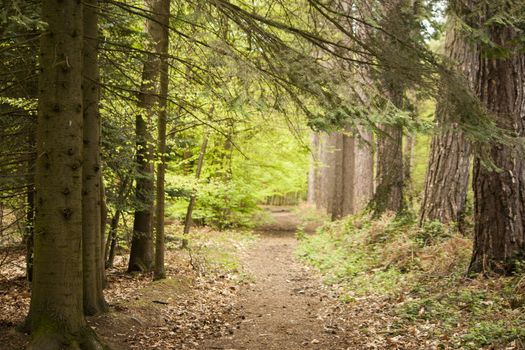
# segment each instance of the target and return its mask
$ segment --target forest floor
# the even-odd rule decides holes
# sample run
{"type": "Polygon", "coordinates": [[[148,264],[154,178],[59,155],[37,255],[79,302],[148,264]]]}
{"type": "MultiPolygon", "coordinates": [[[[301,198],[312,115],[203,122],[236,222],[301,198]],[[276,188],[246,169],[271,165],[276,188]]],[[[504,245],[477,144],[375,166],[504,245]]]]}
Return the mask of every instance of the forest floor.
{"type": "MultiPolygon", "coordinates": [[[[387,297],[373,296],[356,298],[344,304],[337,286],[326,286],[316,270],[301,263],[296,257],[295,250],[297,246],[296,230],[311,232],[319,223],[312,221],[305,227],[290,208],[265,208],[272,220],[258,229],[255,234],[231,232],[222,233],[200,228],[190,239],[191,252],[172,249],[167,252],[168,279],[152,283],[150,275],[130,275],[125,273],[126,253],[118,257],[115,268],[108,271],[108,287],[105,293],[110,312],[100,316],[89,317],[88,321],[101,337],[116,350],[137,349],[227,349],[233,350],[310,349],[437,349],[433,339],[419,328],[405,329],[401,335],[395,328],[398,319],[391,311],[394,302],[387,297]]],[[[27,344],[28,335],[18,330],[27,313],[30,295],[28,285],[23,276],[23,258],[21,250],[9,263],[0,268],[0,348],[4,350],[20,350],[27,344]]],[[[174,225],[167,230],[177,231],[181,228],[174,225]]]]}

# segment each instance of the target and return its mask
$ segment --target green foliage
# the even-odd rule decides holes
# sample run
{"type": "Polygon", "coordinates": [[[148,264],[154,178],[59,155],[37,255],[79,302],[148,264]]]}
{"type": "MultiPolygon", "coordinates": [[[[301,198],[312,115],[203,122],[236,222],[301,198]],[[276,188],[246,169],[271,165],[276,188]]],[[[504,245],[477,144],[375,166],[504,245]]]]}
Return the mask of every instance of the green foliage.
{"type": "Polygon", "coordinates": [[[289,126],[281,119],[272,115],[264,119],[257,118],[232,124],[230,139],[215,133],[211,133],[200,179],[195,179],[196,160],[200,151],[200,139],[204,136],[196,133],[181,135],[186,151],[174,156],[168,167],[169,171],[167,178],[167,192],[171,197],[168,210],[169,215],[179,220],[184,218],[190,196],[196,196],[196,203],[193,216],[196,221],[222,228],[241,226],[249,227],[254,225],[254,216],[259,210],[257,206],[267,198],[274,196],[284,196],[290,193],[306,193],[306,177],[308,169],[309,154],[304,142],[308,136],[308,131],[305,127],[289,130],[296,125],[289,126]],[[186,158],[181,160],[182,153],[186,153],[186,158]]]}
{"type": "Polygon", "coordinates": [[[447,227],[438,220],[430,222],[425,222],[423,226],[418,231],[415,237],[416,242],[422,246],[433,245],[437,243],[441,242],[450,237],[449,227],[447,227]]]}
{"type": "Polygon", "coordinates": [[[364,215],[349,218],[334,224],[326,224],[318,234],[306,237],[302,240],[296,253],[301,259],[318,268],[325,276],[326,283],[333,284],[344,284],[347,290],[359,295],[379,293],[393,293],[398,289],[398,285],[404,277],[399,272],[396,268],[381,263],[381,257],[380,242],[386,240],[389,234],[381,234],[375,237],[377,241],[373,244],[368,244],[368,232],[373,228],[368,216],[364,215]]]}
{"type": "Polygon", "coordinates": [[[495,347],[504,346],[516,340],[522,343],[525,341],[525,329],[522,324],[510,327],[506,321],[496,321],[492,320],[478,323],[471,328],[468,333],[464,335],[462,340],[466,349],[479,349],[480,347],[491,346],[495,347]]]}

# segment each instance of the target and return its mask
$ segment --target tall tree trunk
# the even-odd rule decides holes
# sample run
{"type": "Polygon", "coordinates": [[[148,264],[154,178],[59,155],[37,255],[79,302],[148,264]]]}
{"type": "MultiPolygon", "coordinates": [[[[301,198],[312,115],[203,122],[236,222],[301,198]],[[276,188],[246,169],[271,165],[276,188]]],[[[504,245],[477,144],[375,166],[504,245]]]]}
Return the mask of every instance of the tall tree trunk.
{"type": "MultiPolygon", "coordinates": [[[[475,215],[475,239],[472,259],[469,272],[492,271],[499,273],[510,273],[516,266],[516,261],[525,255],[525,162],[520,147],[503,144],[492,144],[488,150],[496,169],[489,169],[480,158],[476,157],[474,164],[473,179],[475,215]]],[[[498,24],[493,24],[488,27],[488,33],[492,41],[508,50],[508,55],[497,57],[491,48],[482,48],[479,56],[479,81],[477,92],[480,99],[491,113],[497,125],[520,137],[525,136],[525,52],[520,48],[518,43],[523,34],[511,27],[498,24]]],[[[484,13],[483,21],[492,17],[498,13],[484,13]]],[[[503,5],[492,7],[493,11],[504,11],[503,5]]],[[[488,12],[488,5],[483,9],[488,12]]]]}
{"type": "Polygon", "coordinates": [[[112,268],[114,264],[114,260],[116,252],[117,234],[118,227],[120,219],[121,211],[120,209],[117,209],[114,214],[110,222],[110,227],[108,235],[108,240],[106,245],[105,262],[105,268],[112,268]]]}
{"type": "MultiPolygon", "coordinates": [[[[395,60],[405,59],[414,59],[412,50],[407,50],[398,38],[407,38],[411,39],[418,35],[420,28],[419,16],[416,12],[419,8],[414,0],[390,0],[382,2],[384,16],[382,20],[382,25],[388,35],[381,33],[379,38],[380,48],[380,60],[383,66],[380,74],[380,78],[383,90],[393,107],[400,111],[405,111],[407,106],[406,99],[407,82],[399,78],[403,75],[402,68],[396,61],[392,61],[392,57],[399,57],[395,60]]],[[[395,121],[389,124],[380,125],[381,131],[378,136],[377,165],[376,175],[377,179],[377,186],[372,205],[374,216],[379,216],[386,211],[391,211],[399,213],[406,208],[404,189],[405,185],[403,159],[403,127],[395,121]]],[[[395,113],[394,108],[389,113],[395,113]]]]}
{"type": "Polygon", "coordinates": [[[83,49],[83,119],[84,126],[83,143],[83,159],[82,176],[83,182],[82,197],[82,231],[83,237],[82,241],[83,259],[83,288],[84,312],[88,315],[98,314],[108,310],[103,293],[103,267],[101,217],[102,210],[101,205],[101,174],[100,141],[99,85],[98,50],[98,30],[97,26],[98,20],[97,10],[98,0],[86,0],[83,15],[84,42],[83,49]]]}
{"type": "MultiPolygon", "coordinates": [[[[444,223],[457,222],[461,230],[466,201],[470,168],[470,145],[464,134],[453,121],[458,117],[452,114],[447,96],[443,96],[438,102],[436,113],[436,122],[437,132],[433,135],[431,145],[425,184],[425,189],[422,201],[419,220],[420,226],[426,221],[438,220],[444,223]]],[[[465,83],[474,89],[477,81],[476,75],[478,70],[477,51],[474,44],[467,40],[458,28],[454,28],[454,22],[450,18],[445,43],[445,52],[447,56],[457,68],[458,72],[464,76],[465,83]]]]}
{"type": "MultiPolygon", "coordinates": [[[[146,18],[145,31],[148,37],[147,43],[149,52],[143,66],[140,100],[140,106],[147,115],[145,120],[143,113],[136,116],[137,172],[135,194],[137,207],[134,214],[133,235],[131,245],[130,258],[128,266],[128,272],[137,271],[151,271],[154,265],[153,232],[152,228],[153,220],[154,192],[153,155],[153,141],[148,126],[151,122],[155,113],[157,101],[160,57],[155,53],[160,51],[159,46],[162,40],[162,25],[157,21],[151,18],[146,18]]],[[[145,0],[147,10],[154,14],[161,13],[161,6],[162,0],[145,0]]]]}
{"type": "Polygon", "coordinates": [[[35,201],[35,165],[36,161],[35,138],[35,130],[31,127],[28,143],[28,152],[29,156],[28,165],[28,178],[27,180],[28,184],[27,188],[26,207],[26,225],[25,234],[26,256],[26,277],[29,282],[32,282],[33,264],[34,232],[35,201]]]}
{"type": "Polygon", "coordinates": [[[169,22],[170,0],[161,0],[160,13],[154,15],[162,25],[162,37],[159,44],[160,66],[160,83],[158,125],[158,153],[159,161],[157,167],[156,208],[156,230],[155,259],[154,278],[156,280],[165,278],[164,256],[165,245],[164,240],[165,194],[165,180],[166,164],[166,138],[167,116],[167,104],[169,80],[169,64],[168,60],[169,38],[169,32],[168,28],[169,22]]]}
{"type": "Polygon", "coordinates": [[[133,232],[131,244],[130,257],[128,267],[128,272],[139,271],[143,272],[150,271],[153,266],[153,244],[152,229],[153,191],[154,187],[153,178],[153,166],[151,152],[151,141],[149,133],[147,129],[147,124],[142,115],[138,115],[136,119],[137,152],[136,156],[137,168],[137,176],[135,180],[135,199],[137,208],[134,213],[133,232]]]}
{"type": "Polygon", "coordinates": [[[335,175],[336,177],[335,168],[336,156],[337,152],[336,141],[336,133],[332,133],[328,134],[323,134],[321,141],[322,145],[321,162],[322,163],[320,171],[321,177],[321,190],[320,194],[321,200],[321,206],[325,209],[327,213],[331,215],[333,211],[334,197],[335,175]]]}
{"type": "Polygon", "coordinates": [[[37,155],[35,182],[36,194],[36,205],[34,248],[34,264],[31,302],[29,320],[31,332],[31,341],[28,348],[34,350],[76,349],[99,349],[103,348],[93,331],[86,324],[83,307],[82,246],[82,154],[83,146],[82,52],[83,38],[82,3],[70,0],[59,1],[42,0],[42,20],[48,24],[41,40],[39,88],[38,106],[37,155]]]}
{"type": "Polygon", "coordinates": [[[335,138],[334,160],[331,166],[333,170],[333,182],[331,198],[332,202],[330,212],[332,221],[339,219],[344,216],[344,199],[345,195],[343,191],[344,185],[344,135],[341,133],[335,133],[333,137],[335,138]]]}

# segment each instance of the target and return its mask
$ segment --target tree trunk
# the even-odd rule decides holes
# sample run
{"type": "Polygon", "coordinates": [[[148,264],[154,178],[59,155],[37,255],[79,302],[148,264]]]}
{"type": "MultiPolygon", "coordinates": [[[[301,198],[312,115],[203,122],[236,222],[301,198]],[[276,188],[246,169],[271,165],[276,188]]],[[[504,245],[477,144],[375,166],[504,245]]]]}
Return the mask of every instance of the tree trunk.
{"type": "Polygon", "coordinates": [[[35,191],[34,182],[36,157],[35,142],[35,130],[31,128],[29,137],[28,146],[29,159],[28,162],[28,181],[26,202],[26,225],[25,234],[26,256],[26,277],[29,282],[32,282],[33,264],[34,231],[35,201],[35,191]]]}
{"type": "Polygon", "coordinates": [[[350,134],[351,130],[347,129],[336,134],[336,144],[334,168],[334,186],[333,191],[332,220],[336,220],[348,215],[355,213],[354,199],[355,167],[355,138],[350,134]]]}
{"type": "Polygon", "coordinates": [[[31,331],[31,340],[28,349],[37,350],[76,349],[99,349],[103,348],[94,333],[86,324],[83,307],[82,246],[82,154],[83,147],[82,51],[83,40],[82,3],[70,0],[60,1],[42,0],[42,20],[48,24],[41,41],[38,110],[37,157],[35,181],[36,195],[35,207],[34,266],[29,322],[31,331]]]}
{"type": "MultiPolygon", "coordinates": [[[[143,272],[152,270],[154,263],[153,238],[152,224],[153,220],[154,191],[153,156],[153,141],[148,127],[155,113],[158,93],[158,84],[160,57],[154,53],[148,53],[143,66],[140,100],[140,106],[147,115],[146,121],[141,113],[136,117],[137,169],[135,196],[137,208],[134,215],[133,234],[128,268],[128,272],[139,271],[143,272]]],[[[145,31],[148,37],[147,43],[149,52],[160,52],[159,46],[162,39],[162,25],[153,19],[146,18],[145,31]]],[[[146,9],[152,13],[161,13],[161,6],[162,0],[146,0],[146,9]]]]}
{"type": "Polygon", "coordinates": [[[135,199],[137,207],[134,214],[133,231],[130,254],[130,258],[128,266],[128,272],[138,271],[143,272],[150,271],[153,266],[152,209],[153,211],[153,165],[151,161],[151,150],[149,133],[146,122],[140,114],[136,119],[137,152],[136,156],[137,168],[137,174],[135,188],[135,199]]]}
{"type": "Polygon", "coordinates": [[[331,133],[329,134],[323,134],[321,141],[322,145],[321,162],[322,163],[320,171],[321,177],[321,181],[320,185],[321,189],[320,193],[321,201],[320,199],[321,207],[325,209],[327,213],[331,215],[333,208],[334,201],[333,194],[334,196],[335,176],[336,148],[336,133],[331,133]]]}
{"type": "MultiPolygon", "coordinates": [[[[422,201],[419,220],[420,226],[426,221],[438,220],[443,223],[457,222],[461,230],[466,201],[470,168],[470,145],[464,133],[458,128],[457,123],[452,123],[457,116],[451,115],[451,109],[445,95],[438,102],[436,113],[437,132],[433,135],[431,145],[425,184],[425,189],[422,201]]],[[[446,54],[464,77],[465,83],[475,89],[477,69],[477,52],[473,43],[469,42],[451,22],[447,31],[445,47],[446,54]]]]}
{"type": "MultiPolygon", "coordinates": [[[[525,165],[523,155],[519,147],[505,144],[493,144],[487,149],[497,170],[488,168],[480,158],[476,157],[474,164],[473,179],[475,215],[475,239],[472,260],[469,268],[470,272],[492,271],[498,273],[509,273],[515,269],[517,260],[522,259],[525,253],[525,165]]],[[[494,52],[482,48],[479,56],[479,81],[477,92],[480,99],[491,113],[498,126],[510,131],[519,137],[525,136],[525,52],[516,44],[523,35],[511,27],[493,23],[487,30],[492,41],[508,50],[506,57],[495,57],[494,52]]],[[[493,17],[495,13],[485,13],[487,19],[493,17]]],[[[496,5],[493,9],[504,10],[496,5]]]]}
{"type": "Polygon", "coordinates": [[[382,125],[380,136],[378,134],[377,163],[376,176],[377,182],[377,186],[373,201],[373,206],[374,216],[379,216],[386,211],[391,211],[398,213],[404,208],[403,187],[404,187],[403,168],[402,129],[400,126],[390,125],[382,125]]]}
{"type": "Polygon", "coordinates": [[[165,278],[164,255],[165,246],[164,239],[165,195],[165,185],[166,159],[165,155],[166,151],[166,135],[167,113],[167,105],[169,78],[169,64],[168,60],[169,38],[169,33],[168,28],[169,22],[170,0],[161,0],[161,12],[154,15],[162,25],[162,39],[159,44],[160,66],[160,84],[158,124],[158,153],[159,161],[157,167],[157,183],[156,194],[157,198],[156,211],[156,241],[154,277],[156,280],[165,278]]]}
{"type": "Polygon", "coordinates": [[[364,130],[359,130],[360,138],[356,138],[354,144],[355,161],[354,166],[354,174],[354,212],[359,212],[365,208],[373,197],[374,189],[374,156],[372,148],[373,146],[373,136],[371,132],[364,130]]]}
{"type": "Polygon", "coordinates": [[[331,207],[331,220],[334,221],[344,216],[344,199],[345,195],[343,191],[344,187],[344,135],[341,133],[337,133],[333,136],[335,139],[335,146],[333,158],[334,160],[331,165],[333,169],[333,182],[331,198],[332,202],[331,207]]]}
{"type": "Polygon", "coordinates": [[[106,246],[105,263],[105,268],[112,268],[114,265],[114,260],[116,252],[117,234],[118,227],[121,213],[121,210],[117,209],[114,214],[112,218],[110,223],[110,227],[108,237],[108,242],[106,246]]]}
{"type": "Polygon", "coordinates": [[[83,180],[82,217],[82,231],[83,237],[82,241],[83,257],[83,288],[84,312],[88,315],[95,315],[108,310],[103,293],[103,280],[102,267],[103,261],[102,248],[101,215],[102,211],[101,202],[101,174],[100,141],[99,85],[98,52],[98,30],[97,26],[98,20],[97,10],[98,0],[86,0],[83,15],[84,22],[83,69],[83,121],[84,125],[83,144],[83,159],[82,176],[83,180]]]}

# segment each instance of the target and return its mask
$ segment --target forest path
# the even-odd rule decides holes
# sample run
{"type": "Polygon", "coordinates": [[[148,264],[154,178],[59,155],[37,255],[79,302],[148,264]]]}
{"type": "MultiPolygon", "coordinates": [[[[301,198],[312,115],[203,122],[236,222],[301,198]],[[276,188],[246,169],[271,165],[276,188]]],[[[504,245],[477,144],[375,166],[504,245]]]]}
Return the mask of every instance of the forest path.
{"type": "Polygon", "coordinates": [[[342,349],[353,348],[346,337],[341,337],[340,331],[334,319],[334,308],[338,307],[338,301],[322,283],[319,278],[307,267],[296,260],[293,254],[298,242],[290,228],[296,220],[291,212],[283,211],[271,214],[274,218],[273,228],[280,227],[279,231],[259,231],[260,239],[240,258],[251,282],[242,287],[238,294],[236,318],[236,328],[231,335],[205,342],[201,349],[266,349],[342,349]]]}

